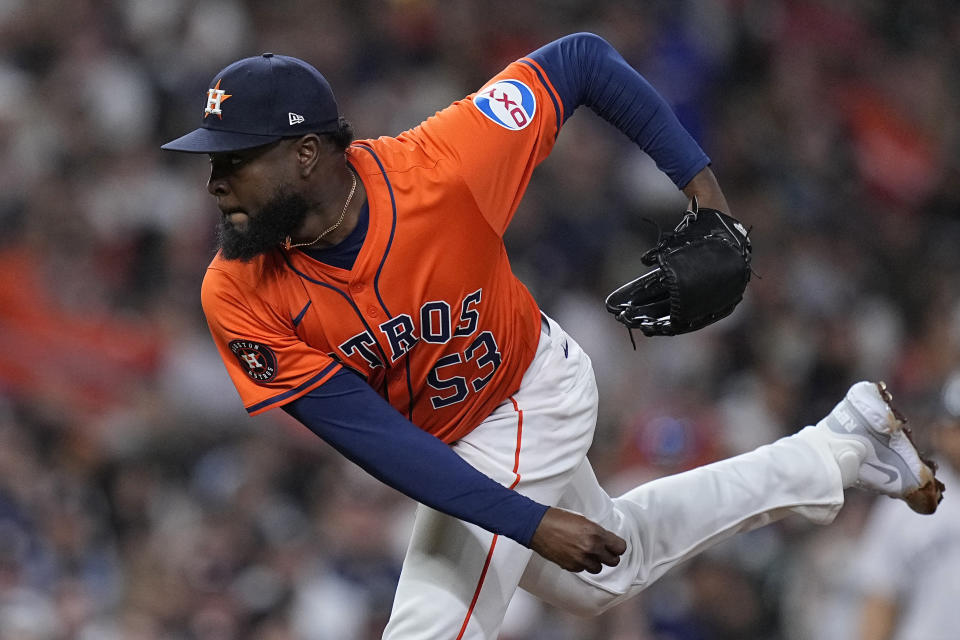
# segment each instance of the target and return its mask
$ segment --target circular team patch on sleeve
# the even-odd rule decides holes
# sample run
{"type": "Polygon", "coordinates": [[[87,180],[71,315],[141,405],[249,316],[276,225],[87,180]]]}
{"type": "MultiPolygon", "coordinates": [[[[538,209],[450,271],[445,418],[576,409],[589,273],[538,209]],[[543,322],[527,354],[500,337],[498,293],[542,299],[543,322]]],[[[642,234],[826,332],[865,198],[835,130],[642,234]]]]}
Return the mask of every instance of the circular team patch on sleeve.
{"type": "Polygon", "coordinates": [[[277,370],[276,356],[270,348],[260,343],[247,340],[233,340],[227,346],[236,357],[242,369],[248,377],[256,382],[268,382],[276,376],[277,370]]]}
{"type": "Polygon", "coordinates": [[[536,111],[536,101],[532,90],[526,84],[514,79],[507,79],[499,81],[480,90],[473,98],[473,102],[477,109],[492,121],[507,129],[516,131],[525,128],[532,121],[536,111]]]}

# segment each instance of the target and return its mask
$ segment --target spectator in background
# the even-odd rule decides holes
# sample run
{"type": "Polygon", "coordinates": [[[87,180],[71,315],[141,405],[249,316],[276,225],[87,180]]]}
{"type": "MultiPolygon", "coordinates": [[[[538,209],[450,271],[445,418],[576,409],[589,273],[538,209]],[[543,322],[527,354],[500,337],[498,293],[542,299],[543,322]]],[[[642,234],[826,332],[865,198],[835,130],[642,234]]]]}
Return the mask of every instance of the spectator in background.
{"type": "MultiPolygon", "coordinates": [[[[929,518],[921,518],[913,514],[891,509],[882,501],[876,502],[863,534],[862,543],[855,567],[863,595],[858,640],[954,640],[960,632],[960,581],[957,576],[960,571],[960,494],[947,492],[936,514],[929,518]]],[[[944,387],[942,409],[945,415],[932,436],[939,469],[938,474],[949,487],[956,487],[960,471],[960,372],[956,372],[944,387]]]]}

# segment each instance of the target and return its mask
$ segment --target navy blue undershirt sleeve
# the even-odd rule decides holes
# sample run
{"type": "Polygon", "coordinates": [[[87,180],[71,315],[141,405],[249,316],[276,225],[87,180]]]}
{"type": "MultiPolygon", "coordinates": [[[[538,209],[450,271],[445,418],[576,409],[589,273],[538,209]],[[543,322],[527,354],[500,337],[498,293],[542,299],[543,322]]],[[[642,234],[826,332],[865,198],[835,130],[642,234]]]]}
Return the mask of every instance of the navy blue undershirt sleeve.
{"type": "Polygon", "coordinates": [[[665,100],[612,46],[599,36],[588,33],[578,33],[563,37],[533,52],[529,57],[541,66],[556,90],[564,108],[565,120],[579,105],[586,105],[625,134],[645,151],[679,188],[683,188],[696,174],[710,163],[710,159],[683,126],[665,100]]]}
{"type": "Polygon", "coordinates": [[[356,374],[343,369],[321,386],[302,397],[284,406],[286,411],[345,456],[379,480],[423,504],[462,520],[470,522],[527,546],[548,507],[503,486],[465,462],[445,443],[414,425],[393,408],[356,374]]]}

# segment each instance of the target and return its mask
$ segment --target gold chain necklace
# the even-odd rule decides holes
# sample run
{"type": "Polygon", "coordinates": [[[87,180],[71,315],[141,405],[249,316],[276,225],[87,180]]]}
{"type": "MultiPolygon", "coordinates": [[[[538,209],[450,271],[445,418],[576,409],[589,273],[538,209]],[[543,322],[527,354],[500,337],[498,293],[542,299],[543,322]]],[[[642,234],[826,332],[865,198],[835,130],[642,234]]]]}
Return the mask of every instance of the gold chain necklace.
{"type": "Polygon", "coordinates": [[[283,245],[286,250],[290,250],[294,248],[311,245],[315,244],[325,236],[339,227],[345,218],[345,214],[351,202],[356,190],[357,184],[357,175],[351,170],[352,180],[352,186],[344,205],[338,220],[334,224],[323,231],[312,241],[295,244],[291,244],[291,236],[287,236],[283,245]]]}

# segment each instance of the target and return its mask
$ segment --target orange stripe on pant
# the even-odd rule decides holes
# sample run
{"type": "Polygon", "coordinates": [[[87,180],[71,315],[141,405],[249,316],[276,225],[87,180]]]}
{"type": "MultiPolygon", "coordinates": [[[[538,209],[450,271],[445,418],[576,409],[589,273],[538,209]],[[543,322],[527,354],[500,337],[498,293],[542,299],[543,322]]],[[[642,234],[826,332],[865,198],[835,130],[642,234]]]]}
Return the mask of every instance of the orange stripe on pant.
{"type": "MultiPolygon", "coordinates": [[[[457,640],[462,640],[464,634],[477,602],[499,537],[499,535],[494,535],[491,542],[476,588],[466,615],[456,639],[457,640]]],[[[517,421],[517,435],[515,451],[515,458],[513,470],[515,478],[509,488],[514,489],[520,481],[521,477],[518,471],[522,440],[523,420],[523,413],[515,399],[511,395],[510,399],[518,416],[517,421]]]]}

